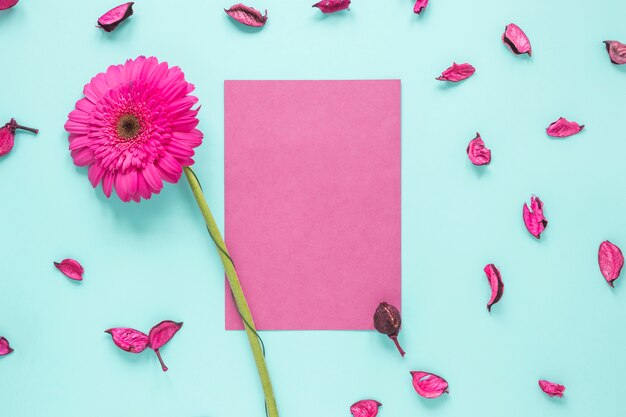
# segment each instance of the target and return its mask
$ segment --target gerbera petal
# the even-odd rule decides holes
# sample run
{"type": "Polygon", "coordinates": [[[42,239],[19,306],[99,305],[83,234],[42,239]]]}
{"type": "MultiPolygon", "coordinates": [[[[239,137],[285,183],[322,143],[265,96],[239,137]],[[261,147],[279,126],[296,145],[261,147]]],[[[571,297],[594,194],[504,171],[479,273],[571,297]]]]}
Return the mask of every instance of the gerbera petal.
{"type": "Polygon", "coordinates": [[[95,161],[94,159],[93,152],[88,148],[82,148],[71,151],[71,155],[73,159],[75,165],[80,166],[86,166],[91,164],[95,161]]]}
{"type": "Polygon", "coordinates": [[[102,179],[106,171],[104,169],[101,165],[96,163],[96,164],[91,165],[88,170],[88,177],[93,187],[95,188],[102,179]]]}
{"type": "Polygon", "coordinates": [[[103,178],[102,185],[103,191],[107,198],[111,196],[115,175],[113,171],[107,171],[104,176],[103,178]]]}
{"type": "Polygon", "coordinates": [[[168,154],[164,154],[155,164],[161,175],[166,181],[173,183],[177,182],[179,180],[182,173],[182,168],[180,163],[176,161],[177,160],[168,154]]]}
{"type": "Polygon", "coordinates": [[[126,174],[122,174],[118,173],[115,177],[115,189],[117,194],[122,201],[126,202],[130,201],[130,193],[125,180],[126,174]]]}
{"type": "Polygon", "coordinates": [[[161,178],[158,171],[152,163],[148,163],[145,167],[142,173],[148,184],[153,191],[159,191],[163,186],[161,178]]]}

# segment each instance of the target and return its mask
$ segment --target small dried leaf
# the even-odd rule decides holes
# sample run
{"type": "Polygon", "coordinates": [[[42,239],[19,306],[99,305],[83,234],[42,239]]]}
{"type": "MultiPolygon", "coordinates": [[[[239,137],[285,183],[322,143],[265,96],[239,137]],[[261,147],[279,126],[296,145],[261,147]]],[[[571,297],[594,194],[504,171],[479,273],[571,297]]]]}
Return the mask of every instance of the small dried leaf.
{"type": "Polygon", "coordinates": [[[487,305],[488,311],[490,311],[492,306],[500,300],[503,294],[503,290],[504,286],[502,281],[500,272],[497,267],[493,264],[489,264],[484,267],[484,271],[487,277],[491,290],[491,297],[487,305]]]}
{"type": "Polygon", "coordinates": [[[3,10],[8,9],[16,5],[19,1],[20,0],[0,0],[0,10],[3,10]]]}
{"type": "Polygon", "coordinates": [[[611,62],[617,65],[621,65],[626,64],[626,44],[616,41],[604,41],[608,53],[610,58],[611,62]]]}
{"type": "Polygon", "coordinates": [[[538,383],[540,387],[544,393],[551,397],[557,397],[562,398],[565,390],[565,386],[545,380],[539,380],[538,383]]]}
{"type": "Polygon", "coordinates": [[[527,229],[535,238],[539,239],[541,234],[544,230],[548,223],[543,214],[542,207],[543,209],[543,204],[539,198],[535,196],[531,196],[531,203],[530,210],[526,203],[524,203],[523,212],[523,218],[525,225],[527,229]]]}
{"type": "Polygon", "coordinates": [[[148,336],[142,332],[131,328],[112,328],[105,331],[111,335],[114,342],[120,349],[133,353],[139,353],[143,351],[148,347],[149,341],[148,336]]]}
{"type": "Polygon", "coordinates": [[[561,116],[558,120],[550,124],[546,131],[549,136],[562,138],[574,135],[578,133],[584,129],[584,125],[580,125],[575,122],[571,122],[561,116]]]}
{"type": "Polygon", "coordinates": [[[100,17],[97,22],[98,26],[107,32],[111,32],[122,22],[128,18],[133,14],[133,7],[134,2],[127,2],[112,9],[107,12],[100,17]]]}
{"type": "Polygon", "coordinates": [[[600,245],[598,253],[598,262],[602,274],[610,286],[614,286],[613,282],[620,276],[621,270],[624,264],[624,257],[619,247],[608,241],[604,241],[600,245]]]}
{"type": "Polygon", "coordinates": [[[351,0],[323,0],[314,4],[312,7],[316,7],[326,14],[330,13],[334,13],[343,10],[348,9],[350,4],[351,4],[351,0]]]}
{"type": "Polygon", "coordinates": [[[353,417],[375,417],[378,415],[378,411],[382,404],[377,401],[373,400],[362,400],[355,403],[350,407],[350,411],[353,417]]]}
{"type": "Polygon", "coordinates": [[[469,63],[457,64],[453,62],[452,66],[448,68],[442,73],[440,77],[436,78],[438,80],[443,81],[458,82],[468,78],[475,73],[475,68],[471,65],[469,63]]]}
{"type": "Polygon", "coordinates": [[[505,31],[502,36],[502,41],[516,54],[523,54],[527,53],[531,57],[532,51],[530,41],[524,31],[515,24],[511,23],[505,27],[505,31]]]}
{"type": "Polygon", "coordinates": [[[489,164],[491,160],[491,153],[490,149],[486,148],[482,139],[479,133],[477,131],[476,137],[469,142],[467,149],[467,153],[470,160],[473,164],[478,166],[485,165],[489,164]]]}
{"type": "Polygon", "coordinates": [[[14,351],[10,346],[8,340],[4,337],[0,337],[0,356],[4,356],[9,354],[13,352],[14,351]]]}
{"type": "Polygon", "coordinates": [[[414,13],[419,14],[421,14],[427,6],[429,0],[416,0],[414,7],[414,13]]]}
{"type": "Polygon", "coordinates": [[[225,9],[226,14],[235,20],[245,25],[253,27],[263,27],[268,19],[267,14],[267,10],[265,11],[265,15],[263,15],[257,10],[251,7],[241,4],[236,4],[229,9],[225,9]]]}
{"type": "Polygon", "coordinates": [[[84,270],[81,264],[77,261],[73,259],[65,259],[59,263],[54,261],[54,266],[65,275],[69,278],[78,281],[83,281],[83,276],[84,270]]]}
{"type": "Polygon", "coordinates": [[[420,371],[411,371],[412,379],[412,383],[415,390],[419,395],[425,398],[436,398],[440,396],[444,393],[448,393],[448,384],[446,380],[437,375],[431,373],[420,371]]]}
{"type": "Polygon", "coordinates": [[[179,331],[183,324],[182,322],[178,323],[173,321],[166,320],[159,323],[152,328],[149,333],[149,346],[154,350],[159,349],[171,340],[171,338],[179,331]]]}

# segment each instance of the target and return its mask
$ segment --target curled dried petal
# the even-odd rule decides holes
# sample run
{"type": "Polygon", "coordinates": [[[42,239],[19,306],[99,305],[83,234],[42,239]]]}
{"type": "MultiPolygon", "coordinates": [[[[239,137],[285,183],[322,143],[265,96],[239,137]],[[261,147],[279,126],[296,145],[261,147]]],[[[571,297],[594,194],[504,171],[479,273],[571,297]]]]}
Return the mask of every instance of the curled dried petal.
{"type": "Polygon", "coordinates": [[[614,286],[613,282],[620,276],[621,270],[624,264],[624,257],[619,247],[608,241],[604,241],[600,245],[598,253],[598,262],[602,274],[610,286],[614,286]]]}
{"type": "Polygon", "coordinates": [[[378,415],[378,411],[382,404],[377,401],[373,400],[362,400],[355,403],[350,407],[350,411],[353,417],[375,417],[378,415]]]}
{"type": "Polygon", "coordinates": [[[0,356],[4,356],[9,354],[13,352],[14,351],[10,346],[8,340],[4,337],[0,337],[0,356]]]}
{"type": "Polygon", "coordinates": [[[16,5],[19,1],[20,0],[0,0],[0,10],[3,10],[8,9],[16,5]]]}
{"type": "Polygon", "coordinates": [[[375,312],[373,319],[375,329],[379,332],[386,335],[393,341],[401,356],[405,355],[404,351],[401,347],[397,339],[401,325],[401,316],[399,310],[394,306],[385,302],[381,302],[375,312]]]}
{"type": "Polygon", "coordinates": [[[435,79],[442,81],[458,82],[468,78],[475,73],[475,68],[471,65],[469,63],[457,64],[453,62],[452,66],[443,71],[440,77],[438,77],[435,79]]]}
{"type": "Polygon", "coordinates": [[[571,122],[561,116],[558,120],[550,124],[546,131],[549,136],[562,138],[574,135],[578,133],[584,129],[584,125],[580,125],[575,122],[571,122]]]}
{"type": "Polygon", "coordinates": [[[557,397],[562,398],[565,390],[565,386],[545,380],[539,380],[538,383],[540,387],[544,393],[551,397],[557,397]]]}
{"type": "Polygon", "coordinates": [[[251,7],[241,4],[237,4],[228,9],[224,9],[226,13],[232,18],[237,21],[245,25],[255,27],[261,27],[265,25],[268,18],[267,15],[267,10],[265,11],[265,15],[263,15],[257,10],[251,7]]]}
{"type": "Polygon", "coordinates": [[[502,36],[503,42],[516,54],[523,54],[527,53],[531,57],[532,51],[530,42],[527,36],[522,29],[512,23],[505,27],[505,31],[502,36]]]}
{"type": "Polygon", "coordinates": [[[421,14],[427,6],[428,4],[428,0],[416,0],[414,7],[414,13],[419,14],[421,14]]]}
{"type": "Polygon", "coordinates": [[[415,390],[419,395],[425,398],[436,398],[440,396],[444,393],[448,393],[448,384],[446,380],[439,376],[431,373],[420,371],[411,371],[412,379],[412,383],[415,390]]]}
{"type": "Polygon", "coordinates": [[[331,13],[337,12],[343,10],[348,9],[350,4],[351,4],[351,0],[323,0],[314,4],[312,7],[316,7],[326,14],[331,13]]]}
{"type": "Polygon", "coordinates": [[[491,289],[491,296],[489,300],[487,306],[489,312],[493,304],[497,303],[501,298],[503,294],[503,289],[504,287],[499,269],[493,264],[489,264],[484,267],[484,271],[486,275],[490,285],[491,289]]]}
{"type": "Polygon", "coordinates": [[[84,270],[81,264],[77,261],[73,259],[65,259],[59,263],[54,261],[54,266],[65,275],[69,278],[78,281],[83,281],[83,276],[84,270]]]}
{"type": "Polygon", "coordinates": [[[99,18],[97,22],[97,26],[101,28],[107,32],[111,32],[122,22],[128,18],[133,14],[133,7],[134,2],[128,2],[115,7],[108,11],[99,18]]]}
{"type": "Polygon", "coordinates": [[[608,53],[610,58],[611,62],[617,65],[621,65],[626,64],[626,44],[616,41],[612,41],[608,40],[604,41],[608,53]]]}
{"type": "Polygon", "coordinates": [[[470,160],[473,164],[478,166],[485,165],[489,164],[491,160],[491,153],[490,149],[486,148],[482,139],[479,133],[477,131],[476,137],[469,142],[467,149],[467,153],[470,160]]]}
{"type": "Polygon", "coordinates": [[[183,324],[182,322],[178,323],[173,321],[166,320],[159,323],[152,328],[149,333],[149,346],[154,350],[159,349],[171,340],[171,338],[179,331],[183,324]]]}
{"type": "Polygon", "coordinates": [[[120,349],[133,353],[139,353],[143,351],[148,347],[149,341],[148,336],[144,333],[131,328],[112,328],[105,331],[111,335],[114,342],[120,349]]]}
{"type": "Polygon", "coordinates": [[[539,239],[541,234],[544,230],[548,223],[543,214],[543,203],[537,196],[531,196],[531,204],[530,209],[526,203],[524,203],[523,212],[523,219],[527,229],[535,238],[539,239]]]}

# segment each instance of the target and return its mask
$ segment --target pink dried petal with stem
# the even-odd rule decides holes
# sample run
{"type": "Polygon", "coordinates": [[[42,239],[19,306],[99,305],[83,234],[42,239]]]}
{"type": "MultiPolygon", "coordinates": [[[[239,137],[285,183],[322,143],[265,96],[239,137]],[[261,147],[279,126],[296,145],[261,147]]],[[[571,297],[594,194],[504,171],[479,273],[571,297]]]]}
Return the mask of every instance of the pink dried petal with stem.
{"type": "Polygon", "coordinates": [[[486,148],[484,142],[481,137],[477,131],[476,137],[469,142],[467,149],[467,153],[470,160],[474,165],[480,166],[489,164],[491,160],[491,153],[490,149],[486,148]]]}
{"type": "Polygon", "coordinates": [[[15,134],[17,129],[25,130],[37,134],[39,129],[35,129],[19,125],[13,118],[0,129],[0,156],[3,156],[9,153],[13,148],[14,144],[14,140],[15,134]]]}
{"type": "Polygon", "coordinates": [[[610,40],[606,40],[608,41],[604,41],[609,56],[612,63],[618,65],[622,65],[626,64],[626,44],[616,41],[610,40]]]}
{"type": "Polygon", "coordinates": [[[14,351],[10,346],[8,340],[4,337],[0,337],[0,356],[4,356],[9,354],[13,352],[14,351]]]}
{"type": "Polygon", "coordinates": [[[535,238],[540,239],[540,235],[545,229],[548,223],[543,214],[543,203],[537,196],[531,196],[531,202],[530,209],[525,202],[523,208],[523,220],[527,229],[535,238]]]}
{"type": "Polygon", "coordinates": [[[0,0],[0,10],[5,10],[10,8],[16,5],[19,1],[20,0],[0,0]]]}
{"type": "Polygon", "coordinates": [[[538,383],[542,391],[551,397],[557,397],[562,398],[565,390],[565,386],[545,380],[539,380],[538,383]]]}
{"type": "Polygon", "coordinates": [[[312,7],[316,7],[326,14],[333,13],[344,10],[348,9],[350,4],[351,4],[351,0],[323,0],[314,4],[312,7]]]}
{"type": "Polygon", "coordinates": [[[265,11],[265,15],[263,15],[257,10],[251,7],[241,4],[237,4],[228,9],[224,9],[226,13],[232,18],[237,21],[245,25],[253,27],[261,27],[265,25],[268,19],[267,14],[267,10],[265,11]]]}
{"type": "Polygon", "coordinates": [[[554,137],[559,137],[559,138],[571,136],[576,134],[583,130],[585,126],[579,124],[575,122],[571,122],[561,116],[558,120],[550,124],[546,129],[547,135],[554,137]]]}
{"type": "Polygon", "coordinates": [[[70,279],[78,281],[82,281],[83,279],[84,270],[81,264],[77,261],[73,259],[65,259],[59,263],[54,261],[54,266],[65,275],[70,279]]]}
{"type": "Polygon", "coordinates": [[[97,26],[101,28],[107,32],[111,32],[122,22],[128,18],[133,14],[133,6],[134,2],[129,2],[119,5],[108,11],[99,18],[97,22],[97,26]]]}
{"type": "Polygon", "coordinates": [[[442,72],[441,76],[436,78],[438,80],[443,81],[458,82],[468,78],[474,74],[475,68],[471,65],[469,63],[457,64],[453,62],[452,66],[451,66],[442,72]]]}
{"type": "Polygon", "coordinates": [[[598,252],[598,261],[601,272],[603,276],[612,288],[614,285],[614,281],[620,276],[621,270],[624,264],[624,257],[619,247],[608,241],[605,241],[600,244],[598,252]]]}
{"type": "Polygon", "coordinates": [[[353,417],[376,417],[378,414],[379,408],[383,405],[377,401],[373,400],[362,400],[355,403],[350,407],[350,411],[353,417]]]}
{"type": "Polygon", "coordinates": [[[499,269],[493,264],[489,264],[484,267],[484,271],[488,279],[491,290],[491,296],[487,304],[487,308],[490,313],[490,311],[492,306],[500,300],[503,294],[503,289],[504,287],[499,269]]]}
{"type": "Polygon", "coordinates": [[[412,379],[412,383],[415,390],[419,395],[425,398],[436,398],[447,392],[448,394],[448,384],[446,380],[436,374],[420,371],[411,371],[412,379]]]}
{"type": "Polygon", "coordinates": [[[105,331],[111,335],[114,342],[118,347],[125,351],[138,354],[143,351],[148,347],[149,339],[146,334],[137,330],[130,328],[112,328],[105,331]]]}
{"type": "Polygon", "coordinates": [[[507,45],[512,52],[519,55],[527,53],[531,57],[532,51],[530,41],[524,31],[515,24],[511,23],[505,27],[505,31],[502,36],[502,39],[505,45],[507,45]]]}
{"type": "Polygon", "coordinates": [[[428,1],[430,0],[416,0],[414,7],[414,13],[419,14],[420,14],[424,11],[428,4],[428,1]]]}
{"type": "Polygon", "coordinates": [[[154,350],[158,358],[164,372],[168,370],[162,359],[159,349],[171,340],[171,339],[180,329],[183,324],[182,322],[178,323],[173,321],[166,320],[159,323],[152,328],[149,333],[149,347],[154,350]]]}
{"type": "Polygon", "coordinates": [[[393,341],[401,356],[405,356],[405,353],[398,341],[398,337],[401,326],[401,316],[399,310],[394,306],[385,302],[381,302],[375,312],[373,319],[375,329],[379,332],[388,336],[393,341]]]}

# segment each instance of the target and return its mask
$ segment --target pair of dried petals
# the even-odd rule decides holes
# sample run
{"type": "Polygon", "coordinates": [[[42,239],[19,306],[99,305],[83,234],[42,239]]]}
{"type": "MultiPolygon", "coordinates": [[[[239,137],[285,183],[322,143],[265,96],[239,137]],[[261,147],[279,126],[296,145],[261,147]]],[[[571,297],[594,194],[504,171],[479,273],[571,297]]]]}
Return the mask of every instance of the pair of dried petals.
{"type": "Polygon", "coordinates": [[[377,401],[373,400],[361,400],[351,405],[350,410],[353,417],[376,417],[378,414],[379,408],[383,405],[377,401]]]}
{"type": "Polygon", "coordinates": [[[401,316],[399,310],[394,306],[385,302],[381,302],[375,312],[373,319],[375,329],[379,332],[388,336],[394,343],[403,358],[405,354],[397,339],[401,326],[401,316]]]}
{"type": "Polygon", "coordinates": [[[491,151],[485,145],[479,133],[477,131],[476,137],[469,142],[467,149],[467,153],[470,160],[474,165],[479,166],[486,165],[490,163],[491,159],[491,151]]]}
{"type": "Polygon", "coordinates": [[[255,27],[261,27],[265,25],[268,19],[267,14],[267,10],[265,11],[265,15],[263,15],[257,10],[251,7],[247,6],[243,4],[237,4],[228,9],[224,9],[226,14],[238,22],[248,26],[255,27]]]}
{"type": "Polygon", "coordinates": [[[557,137],[561,138],[571,136],[576,134],[583,130],[585,126],[579,124],[575,122],[571,122],[561,116],[558,120],[550,124],[546,130],[547,134],[552,137],[557,137]]]}
{"type": "Polygon", "coordinates": [[[614,286],[613,282],[619,277],[624,263],[624,257],[620,248],[607,240],[600,244],[598,252],[598,261],[601,272],[603,276],[611,287],[614,286]]]}
{"type": "Polygon", "coordinates": [[[101,28],[107,32],[111,32],[122,22],[128,18],[133,14],[133,6],[134,2],[129,2],[119,5],[108,11],[99,18],[97,22],[97,26],[101,28]]]}
{"type": "Polygon", "coordinates": [[[531,198],[530,208],[525,202],[523,208],[523,220],[527,229],[535,238],[539,239],[541,234],[544,230],[548,223],[543,214],[543,203],[539,198],[533,195],[531,198]]]}
{"type": "Polygon", "coordinates": [[[544,393],[551,397],[557,397],[562,398],[565,390],[565,386],[545,380],[539,380],[538,382],[539,386],[544,393]]]}
{"type": "Polygon", "coordinates": [[[441,81],[458,82],[468,78],[474,74],[475,68],[471,65],[469,63],[457,64],[453,62],[452,66],[451,66],[442,72],[441,76],[440,76],[435,79],[441,81]]]}
{"type": "Polygon", "coordinates": [[[612,40],[604,41],[609,56],[612,63],[618,65],[622,65],[626,64],[626,44],[616,41],[612,40]]]}
{"type": "Polygon", "coordinates": [[[54,262],[54,266],[66,276],[72,280],[81,281],[83,280],[84,269],[81,264],[77,261],[73,259],[65,259],[60,262],[54,262]]]}
{"type": "Polygon", "coordinates": [[[183,324],[182,322],[178,323],[173,321],[166,320],[159,323],[151,329],[148,335],[132,328],[112,328],[105,331],[111,335],[114,343],[121,349],[136,354],[140,353],[147,348],[154,350],[158,358],[164,372],[168,370],[162,359],[159,349],[169,342],[175,334],[179,331],[183,324]]]}
{"type": "Polygon", "coordinates": [[[0,356],[4,356],[9,354],[13,352],[14,351],[10,346],[9,342],[8,341],[5,337],[0,337],[0,356]]]}
{"type": "Polygon", "coordinates": [[[313,8],[317,8],[325,14],[333,13],[344,10],[349,9],[350,3],[351,5],[351,0],[322,0],[312,5],[313,8]]]}
{"type": "Polygon", "coordinates": [[[430,0],[416,0],[414,7],[414,13],[419,14],[420,14],[424,11],[428,4],[428,1],[430,0]]]}
{"type": "Polygon", "coordinates": [[[448,383],[444,378],[432,373],[421,371],[411,371],[410,373],[412,377],[412,383],[415,390],[420,396],[430,399],[438,397],[445,393],[448,393],[448,383]]]}
{"type": "Polygon", "coordinates": [[[38,129],[35,129],[19,125],[13,118],[0,129],[0,156],[3,156],[7,154],[13,149],[15,133],[17,129],[29,131],[35,134],[38,134],[38,129]]]}

